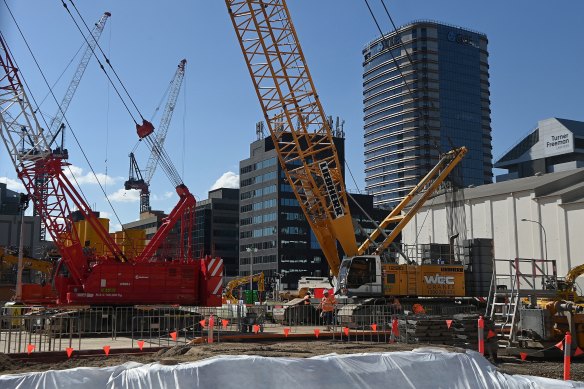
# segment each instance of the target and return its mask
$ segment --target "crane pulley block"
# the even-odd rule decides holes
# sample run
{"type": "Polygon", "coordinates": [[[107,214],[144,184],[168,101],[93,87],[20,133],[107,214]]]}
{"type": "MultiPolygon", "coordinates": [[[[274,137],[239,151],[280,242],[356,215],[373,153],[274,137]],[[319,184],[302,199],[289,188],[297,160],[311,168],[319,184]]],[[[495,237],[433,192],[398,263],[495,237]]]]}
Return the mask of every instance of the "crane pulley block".
{"type": "Polygon", "coordinates": [[[137,124],[136,123],[136,127],[137,133],[140,139],[142,139],[148,136],[154,132],[154,127],[152,123],[144,119],[141,125],[137,124]]]}

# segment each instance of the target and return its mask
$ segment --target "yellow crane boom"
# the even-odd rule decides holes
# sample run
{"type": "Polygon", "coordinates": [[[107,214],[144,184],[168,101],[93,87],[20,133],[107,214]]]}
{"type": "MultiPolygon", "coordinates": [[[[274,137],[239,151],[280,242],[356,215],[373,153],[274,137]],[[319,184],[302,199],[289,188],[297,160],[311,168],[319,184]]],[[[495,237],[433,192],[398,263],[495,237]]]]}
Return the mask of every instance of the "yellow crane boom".
{"type": "Polygon", "coordinates": [[[340,256],[337,249],[337,241],[341,245],[346,255],[356,255],[357,246],[338,154],[333,141],[333,137],[298,40],[286,3],[281,0],[225,0],[271,136],[281,165],[297,199],[322,249],[332,271],[336,276],[340,263],[340,256]]]}
{"type": "Polygon", "coordinates": [[[349,257],[363,254],[389,223],[399,224],[377,249],[376,255],[388,246],[462,158],[467,150],[463,147],[450,151],[443,156],[439,163],[389,215],[368,240],[358,247],[348,203],[348,198],[337,151],[334,144],[332,134],[303,53],[285,0],[225,0],[233,25],[282,168],[305,216],[321,247],[333,275],[338,276],[341,263],[337,242],[341,245],[345,255],[349,257]],[[418,193],[420,198],[404,216],[400,213],[418,193]]]}

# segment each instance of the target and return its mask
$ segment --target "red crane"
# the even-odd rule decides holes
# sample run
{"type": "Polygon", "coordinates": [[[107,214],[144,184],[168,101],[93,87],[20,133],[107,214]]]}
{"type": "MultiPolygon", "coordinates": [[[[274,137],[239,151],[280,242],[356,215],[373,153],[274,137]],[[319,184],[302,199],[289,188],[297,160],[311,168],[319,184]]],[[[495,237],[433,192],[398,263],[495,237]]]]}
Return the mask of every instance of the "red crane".
{"type": "MultiPolygon", "coordinates": [[[[194,206],[194,198],[180,180],[176,187],[180,200],[165,222],[141,254],[135,258],[127,258],[123,251],[63,172],[68,164],[52,149],[31,105],[21,81],[19,70],[15,65],[4,37],[0,35],[0,135],[18,175],[45,224],[62,257],[57,267],[55,278],[56,297],[54,303],[62,305],[105,305],[172,304],[212,306],[221,304],[221,291],[223,264],[221,259],[208,257],[201,259],[191,258],[189,249],[182,249],[179,257],[161,258],[156,256],[157,249],[175,223],[194,206]],[[105,247],[100,255],[80,241],[71,213],[73,206],[77,209],[105,247]],[[42,187],[35,186],[35,180],[43,176],[42,187]]],[[[157,147],[154,141],[147,136],[153,132],[153,127],[147,122],[137,129],[152,147],[157,147]]],[[[25,302],[47,301],[46,296],[38,296],[25,302]]],[[[168,169],[166,159],[162,166],[168,169]]],[[[159,149],[161,155],[165,156],[164,151],[159,149]]],[[[187,222],[182,220],[181,227],[187,222]]]]}
{"type": "MultiPolygon", "coordinates": [[[[64,146],[64,129],[65,127],[63,122],[64,116],[71,102],[79,84],[93,54],[93,52],[102,33],[108,18],[112,15],[106,11],[101,17],[92,30],[90,38],[76,70],[64,96],[59,106],[56,114],[51,121],[48,129],[49,145],[52,145],[60,134],[61,136],[61,145],[52,151],[54,155],[66,159],[68,158],[68,153],[64,146]]],[[[41,223],[40,240],[46,240],[46,226],[42,219],[41,223]]],[[[44,177],[37,178],[37,186],[43,189],[43,181],[44,177]]],[[[33,213],[35,216],[40,215],[35,207],[33,213]]]]}

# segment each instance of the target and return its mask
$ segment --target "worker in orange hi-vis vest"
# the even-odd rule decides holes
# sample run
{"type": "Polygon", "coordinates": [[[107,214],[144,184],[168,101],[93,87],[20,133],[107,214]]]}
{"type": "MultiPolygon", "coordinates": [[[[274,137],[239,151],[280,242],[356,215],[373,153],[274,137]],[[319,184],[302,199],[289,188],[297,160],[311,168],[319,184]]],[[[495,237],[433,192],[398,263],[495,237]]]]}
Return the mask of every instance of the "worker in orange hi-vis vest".
{"type": "Polygon", "coordinates": [[[412,306],[412,310],[414,314],[424,314],[426,313],[425,310],[421,304],[420,304],[417,303],[412,306]]]}
{"type": "Polygon", "coordinates": [[[325,290],[324,295],[318,307],[322,310],[321,315],[323,322],[327,325],[326,330],[330,330],[330,326],[333,324],[333,320],[334,310],[337,303],[334,295],[325,290]]]}

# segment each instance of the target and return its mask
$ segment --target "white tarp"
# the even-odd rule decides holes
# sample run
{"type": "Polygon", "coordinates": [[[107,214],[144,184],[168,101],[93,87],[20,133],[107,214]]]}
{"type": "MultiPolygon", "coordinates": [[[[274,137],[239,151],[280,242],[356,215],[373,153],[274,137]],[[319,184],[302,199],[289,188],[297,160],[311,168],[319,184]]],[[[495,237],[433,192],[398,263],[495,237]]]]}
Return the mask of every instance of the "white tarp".
{"type": "Polygon", "coordinates": [[[298,358],[275,358],[252,356],[220,356],[196,362],[171,365],[128,363],[120,366],[105,368],[77,368],[68,370],[0,376],[0,388],[59,388],[63,389],[172,388],[283,388],[299,389],[320,388],[417,388],[539,388],[543,389],[564,388],[584,388],[584,382],[563,381],[531,376],[511,375],[501,373],[478,353],[471,351],[457,353],[433,348],[429,349],[417,349],[411,352],[368,353],[361,354],[341,355],[333,354],[304,359],[298,358]]]}

